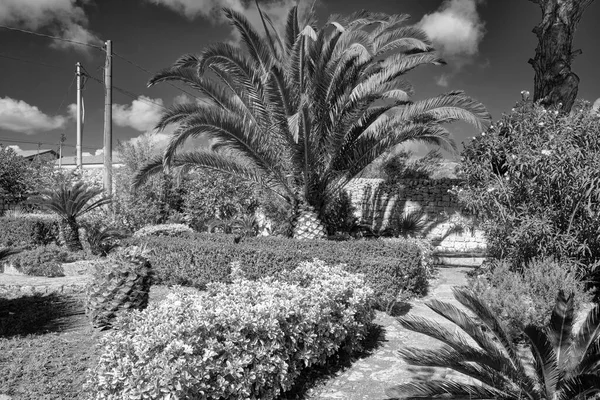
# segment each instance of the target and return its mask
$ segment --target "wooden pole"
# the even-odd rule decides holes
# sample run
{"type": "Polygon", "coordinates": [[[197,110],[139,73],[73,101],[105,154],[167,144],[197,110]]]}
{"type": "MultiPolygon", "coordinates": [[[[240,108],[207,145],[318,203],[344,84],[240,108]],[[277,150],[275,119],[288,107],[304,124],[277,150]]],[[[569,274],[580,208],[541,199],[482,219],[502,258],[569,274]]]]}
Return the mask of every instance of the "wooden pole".
{"type": "Polygon", "coordinates": [[[112,194],[112,40],[106,40],[106,60],[104,73],[105,93],[104,133],[104,166],[103,185],[105,194],[110,195],[112,194]]]}
{"type": "Polygon", "coordinates": [[[78,61],[76,65],[77,88],[76,125],[77,132],[76,145],[76,167],[81,170],[82,166],[82,80],[81,65],[78,61]]]}

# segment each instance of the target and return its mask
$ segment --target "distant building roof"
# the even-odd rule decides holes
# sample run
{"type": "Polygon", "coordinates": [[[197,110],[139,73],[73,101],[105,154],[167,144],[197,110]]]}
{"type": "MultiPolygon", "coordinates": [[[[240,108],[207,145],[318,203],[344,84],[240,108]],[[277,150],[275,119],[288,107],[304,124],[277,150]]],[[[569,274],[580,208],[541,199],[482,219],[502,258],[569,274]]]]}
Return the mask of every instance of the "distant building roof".
{"type": "MultiPolygon", "coordinates": [[[[82,165],[102,165],[104,162],[104,156],[102,155],[84,156],[82,158],[82,165]]],[[[55,164],[62,164],[63,166],[76,165],[77,163],[76,156],[69,156],[55,161],[55,164]]],[[[121,164],[122,162],[119,156],[113,153],[112,164],[121,164]]]]}
{"type": "Polygon", "coordinates": [[[55,150],[49,149],[40,149],[38,150],[15,150],[16,154],[24,158],[28,159],[32,159],[38,156],[43,155],[49,155],[55,157],[53,158],[58,158],[58,154],[55,150]]]}

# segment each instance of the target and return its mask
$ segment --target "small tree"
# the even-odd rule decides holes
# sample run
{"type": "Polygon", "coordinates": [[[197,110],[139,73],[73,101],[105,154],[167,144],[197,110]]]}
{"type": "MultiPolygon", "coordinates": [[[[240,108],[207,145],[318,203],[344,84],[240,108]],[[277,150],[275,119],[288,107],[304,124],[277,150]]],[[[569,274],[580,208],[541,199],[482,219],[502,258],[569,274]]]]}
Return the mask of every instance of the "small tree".
{"type": "Polygon", "coordinates": [[[57,214],[61,221],[61,228],[63,232],[66,246],[71,251],[78,251],[83,249],[79,235],[79,230],[80,226],[78,220],[82,216],[88,212],[100,207],[111,203],[111,197],[97,197],[102,195],[102,189],[90,189],[84,183],[80,182],[72,186],[65,184],[60,185],[58,188],[46,190],[33,200],[37,204],[44,208],[57,214]]]}

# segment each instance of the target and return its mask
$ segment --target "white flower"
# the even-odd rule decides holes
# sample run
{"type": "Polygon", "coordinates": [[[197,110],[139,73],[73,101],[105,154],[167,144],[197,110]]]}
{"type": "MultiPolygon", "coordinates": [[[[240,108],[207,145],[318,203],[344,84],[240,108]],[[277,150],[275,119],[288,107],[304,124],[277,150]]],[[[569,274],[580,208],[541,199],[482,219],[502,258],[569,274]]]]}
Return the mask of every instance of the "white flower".
{"type": "Polygon", "coordinates": [[[511,155],[511,157],[513,160],[517,158],[516,155],[512,154],[514,155],[511,155]]]}
{"type": "Polygon", "coordinates": [[[548,150],[545,149],[541,151],[542,154],[546,156],[548,156],[552,154],[553,153],[549,150],[548,150]]]}
{"type": "Polygon", "coordinates": [[[485,136],[485,132],[482,132],[481,135],[484,136],[485,136]]]}
{"type": "Polygon", "coordinates": [[[487,189],[487,192],[490,193],[494,191],[496,189],[493,187],[491,187],[487,189]]]}
{"type": "Polygon", "coordinates": [[[517,111],[515,110],[517,109],[513,108],[511,110],[513,113],[517,111]]]}
{"type": "Polygon", "coordinates": [[[538,126],[543,127],[544,125],[543,121],[542,123],[541,121],[538,125],[538,126]]]}

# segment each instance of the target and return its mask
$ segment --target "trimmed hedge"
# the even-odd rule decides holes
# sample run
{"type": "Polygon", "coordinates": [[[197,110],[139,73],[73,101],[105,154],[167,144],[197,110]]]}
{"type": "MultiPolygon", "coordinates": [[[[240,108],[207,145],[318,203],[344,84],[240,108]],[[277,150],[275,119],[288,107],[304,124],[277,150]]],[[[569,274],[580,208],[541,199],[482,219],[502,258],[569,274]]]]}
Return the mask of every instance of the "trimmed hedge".
{"type": "Polygon", "coordinates": [[[0,247],[23,248],[30,249],[37,246],[52,244],[57,244],[59,241],[59,226],[58,221],[54,216],[42,214],[25,214],[21,215],[6,217],[0,217],[0,247]]]}
{"type": "Polygon", "coordinates": [[[231,284],[216,283],[208,285],[206,293],[189,293],[177,288],[162,302],[151,304],[146,310],[127,313],[117,318],[114,328],[100,339],[100,355],[97,365],[91,371],[86,386],[93,398],[112,399],[134,398],[139,399],[274,399],[291,388],[302,371],[314,365],[324,365],[329,357],[343,349],[349,352],[360,349],[374,316],[371,301],[372,290],[366,287],[363,276],[348,273],[339,267],[330,267],[319,261],[301,264],[296,270],[277,279],[267,278],[255,281],[238,278],[231,284]]]}
{"type": "Polygon", "coordinates": [[[308,261],[316,258],[331,264],[345,264],[347,272],[364,273],[367,283],[374,289],[378,308],[389,310],[403,296],[425,295],[431,271],[427,253],[415,240],[407,240],[315,241],[302,241],[291,239],[268,237],[245,238],[239,243],[234,243],[232,235],[200,233],[182,238],[157,237],[135,238],[128,239],[127,243],[135,245],[146,245],[150,252],[149,259],[156,273],[156,278],[159,283],[170,285],[174,284],[204,289],[209,282],[230,282],[231,262],[240,262],[247,278],[255,280],[267,276],[273,276],[283,271],[294,269],[300,261],[308,261]]]}

